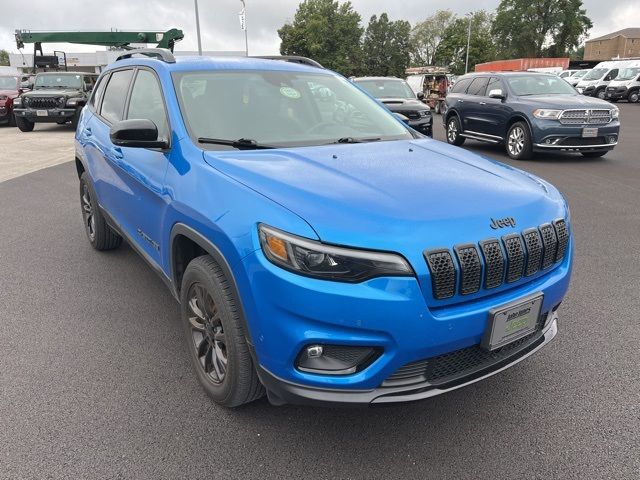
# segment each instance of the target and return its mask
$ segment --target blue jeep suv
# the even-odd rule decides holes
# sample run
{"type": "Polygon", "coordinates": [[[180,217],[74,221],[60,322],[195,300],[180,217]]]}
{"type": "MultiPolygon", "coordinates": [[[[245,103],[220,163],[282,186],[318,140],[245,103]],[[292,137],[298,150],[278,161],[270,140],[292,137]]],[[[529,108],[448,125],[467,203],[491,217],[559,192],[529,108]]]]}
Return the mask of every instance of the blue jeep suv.
{"type": "Polygon", "coordinates": [[[375,100],[341,76],[302,59],[214,58],[175,58],[168,51],[147,50],[125,54],[104,70],[81,117],[76,135],[76,160],[83,220],[88,240],[97,251],[117,248],[124,239],[152,266],[181,305],[181,322],[194,371],[206,392],[220,405],[237,406],[267,394],[272,403],[363,404],[420,400],[467,385],[518,363],[550,342],[557,332],[557,310],[568,288],[572,255],[569,210],[558,189],[540,178],[426,137],[409,128],[375,100]],[[330,90],[331,103],[316,92],[330,90]]]}
{"type": "Polygon", "coordinates": [[[557,75],[526,72],[503,72],[499,73],[475,73],[461,77],[446,98],[446,113],[443,117],[448,142],[457,146],[462,145],[466,138],[505,145],[507,154],[514,159],[530,159],[535,151],[576,151],[587,157],[601,157],[617,145],[620,125],[618,108],[606,101],[581,95],[569,84],[557,75]]]}

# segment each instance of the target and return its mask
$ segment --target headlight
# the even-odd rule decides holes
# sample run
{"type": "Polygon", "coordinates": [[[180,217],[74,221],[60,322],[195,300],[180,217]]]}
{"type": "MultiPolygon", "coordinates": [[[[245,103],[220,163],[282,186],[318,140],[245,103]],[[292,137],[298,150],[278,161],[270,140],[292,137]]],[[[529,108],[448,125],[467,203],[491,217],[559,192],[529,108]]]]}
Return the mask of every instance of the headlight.
{"type": "Polygon", "coordinates": [[[422,110],[418,112],[421,117],[426,117],[430,115],[430,110],[422,110]]]}
{"type": "Polygon", "coordinates": [[[67,100],[66,103],[67,106],[76,106],[81,99],[75,98],[71,98],[67,100]]]}
{"type": "Polygon", "coordinates": [[[5,101],[9,98],[8,97],[7,95],[0,95],[0,101],[5,101]]]}
{"type": "Polygon", "coordinates": [[[22,99],[19,97],[17,97],[13,99],[13,105],[18,107],[22,105],[22,99]]]}
{"type": "Polygon", "coordinates": [[[610,112],[612,120],[613,119],[618,119],[619,117],[619,108],[617,107],[613,107],[610,112]]]}
{"type": "Polygon", "coordinates": [[[536,109],[533,113],[533,114],[536,118],[545,119],[551,119],[555,120],[559,118],[562,113],[562,110],[548,109],[536,109]]]}
{"type": "Polygon", "coordinates": [[[289,234],[265,225],[259,224],[259,235],[262,249],[267,258],[273,263],[281,267],[299,274],[322,279],[344,282],[356,283],[376,277],[387,276],[413,276],[414,272],[409,264],[399,255],[388,253],[353,249],[333,246],[289,234]]]}

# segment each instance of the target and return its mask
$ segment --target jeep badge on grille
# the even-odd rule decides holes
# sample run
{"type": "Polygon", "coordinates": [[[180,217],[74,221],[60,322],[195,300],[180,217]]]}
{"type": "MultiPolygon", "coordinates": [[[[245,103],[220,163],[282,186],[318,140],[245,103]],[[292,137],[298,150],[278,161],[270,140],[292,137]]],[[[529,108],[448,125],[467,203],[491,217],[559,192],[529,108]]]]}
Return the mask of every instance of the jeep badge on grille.
{"type": "Polygon", "coordinates": [[[506,218],[495,220],[497,219],[491,218],[491,220],[490,227],[495,230],[496,229],[502,228],[510,226],[515,228],[516,224],[515,218],[511,217],[506,217],[506,218]]]}

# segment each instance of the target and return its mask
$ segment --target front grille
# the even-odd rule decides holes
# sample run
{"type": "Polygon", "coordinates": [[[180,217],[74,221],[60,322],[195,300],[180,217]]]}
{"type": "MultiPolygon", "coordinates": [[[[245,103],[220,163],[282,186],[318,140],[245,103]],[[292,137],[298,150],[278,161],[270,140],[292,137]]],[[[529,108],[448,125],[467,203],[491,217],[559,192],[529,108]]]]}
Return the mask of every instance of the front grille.
{"type": "Polygon", "coordinates": [[[419,115],[418,111],[407,111],[402,113],[410,119],[419,119],[420,117],[420,113],[419,115]]]}
{"type": "Polygon", "coordinates": [[[611,112],[607,109],[576,109],[572,110],[565,110],[560,117],[560,123],[572,125],[579,124],[606,124],[611,122],[611,112]]]}
{"type": "Polygon", "coordinates": [[[589,138],[573,137],[565,138],[554,144],[560,146],[564,145],[571,146],[584,146],[601,145],[609,143],[606,137],[593,137],[589,138]]]}
{"type": "Polygon", "coordinates": [[[56,108],[60,107],[62,103],[60,97],[29,97],[28,106],[35,109],[42,108],[40,109],[56,108]]]}
{"type": "Polygon", "coordinates": [[[446,248],[425,251],[424,254],[431,277],[433,296],[437,301],[453,297],[458,292],[461,296],[476,293],[482,289],[496,288],[504,283],[513,283],[525,276],[530,276],[550,267],[564,258],[569,240],[569,229],[563,218],[550,223],[545,223],[536,228],[531,228],[519,233],[508,234],[499,239],[492,238],[479,242],[479,251],[475,244],[464,244],[453,246],[453,253],[446,248]]]}
{"type": "Polygon", "coordinates": [[[497,349],[490,351],[476,345],[424,360],[410,363],[400,368],[382,383],[381,387],[395,387],[427,382],[433,386],[440,386],[453,383],[466,381],[475,375],[485,374],[517,359],[522,356],[542,342],[542,332],[548,313],[543,313],[538,320],[535,331],[524,337],[497,349]]]}

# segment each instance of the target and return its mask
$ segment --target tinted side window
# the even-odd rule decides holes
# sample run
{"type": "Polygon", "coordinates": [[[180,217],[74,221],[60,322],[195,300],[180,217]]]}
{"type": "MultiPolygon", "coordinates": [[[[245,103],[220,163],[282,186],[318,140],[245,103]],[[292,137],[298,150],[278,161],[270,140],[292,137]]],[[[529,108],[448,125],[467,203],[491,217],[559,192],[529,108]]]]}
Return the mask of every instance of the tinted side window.
{"type": "Polygon", "coordinates": [[[90,99],[89,104],[90,107],[95,108],[95,106],[99,104],[100,98],[101,97],[109,78],[108,74],[103,77],[99,81],[96,87],[94,88],[93,93],[90,99]]]}
{"type": "Polygon", "coordinates": [[[108,121],[112,123],[121,120],[123,115],[125,101],[133,73],[133,70],[123,70],[112,73],[112,74],[105,91],[101,109],[101,115],[108,121]]]}
{"type": "Polygon", "coordinates": [[[486,77],[480,77],[474,79],[471,84],[467,90],[467,94],[472,95],[481,96],[485,96],[486,89],[489,79],[486,77]]]}
{"type": "Polygon", "coordinates": [[[486,95],[488,96],[492,89],[493,90],[499,89],[504,91],[501,80],[497,77],[491,77],[487,86],[486,91],[486,95]]]}
{"type": "Polygon", "coordinates": [[[130,119],[147,119],[153,121],[157,127],[160,138],[168,139],[169,135],[166,112],[163,98],[160,86],[154,74],[147,70],[139,70],[135,80],[130,99],[127,118],[130,119]]]}
{"type": "Polygon", "coordinates": [[[466,79],[462,79],[457,81],[453,87],[451,91],[451,93],[464,93],[471,82],[472,79],[468,78],[466,79]]]}

